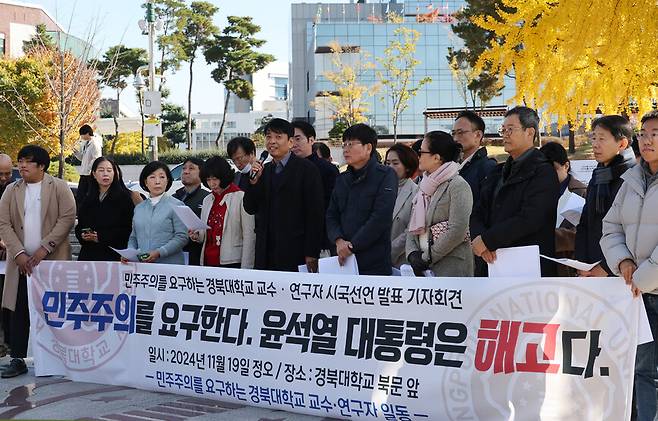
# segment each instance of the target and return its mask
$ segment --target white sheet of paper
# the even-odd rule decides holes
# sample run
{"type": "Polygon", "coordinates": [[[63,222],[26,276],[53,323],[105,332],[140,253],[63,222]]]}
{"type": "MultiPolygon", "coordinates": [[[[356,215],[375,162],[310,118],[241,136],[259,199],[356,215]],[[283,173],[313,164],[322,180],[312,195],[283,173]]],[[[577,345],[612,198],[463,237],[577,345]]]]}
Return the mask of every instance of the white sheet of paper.
{"type": "Polygon", "coordinates": [[[592,173],[598,164],[596,160],[570,160],[570,168],[573,175],[579,180],[585,183],[585,184],[589,184],[592,177],[592,173]]]}
{"type": "Polygon", "coordinates": [[[139,261],[137,256],[140,253],[139,250],[132,248],[121,249],[121,250],[110,247],[113,250],[126,259],[130,261],[137,262],[139,261]]]}
{"type": "Polygon", "coordinates": [[[309,273],[308,270],[308,268],[306,264],[303,264],[298,266],[298,272],[301,273],[309,273]]]}
{"type": "Polygon", "coordinates": [[[539,257],[549,260],[553,261],[558,263],[575,269],[584,271],[588,271],[595,267],[599,262],[594,263],[590,264],[571,259],[565,258],[554,258],[542,255],[539,257]]]}
{"type": "Polygon", "coordinates": [[[496,250],[497,260],[492,264],[488,264],[488,273],[490,278],[499,277],[541,277],[539,247],[535,245],[529,246],[508,248],[504,248],[496,250]]]}
{"type": "Polygon", "coordinates": [[[186,227],[190,230],[205,230],[209,229],[209,226],[201,221],[201,219],[187,206],[183,205],[174,207],[174,210],[176,214],[186,227]]]}
{"type": "Polygon", "coordinates": [[[654,339],[652,334],[650,325],[648,319],[643,299],[635,299],[638,301],[638,305],[640,306],[638,322],[638,327],[637,344],[640,345],[645,343],[652,342],[654,339]]]}
{"type": "Polygon", "coordinates": [[[400,271],[401,275],[399,276],[414,277],[415,275],[413,269],[410,264],[403,264],[402,266],[401,264],[400,271]]]}
{"type": "Polygon", "coordinates": [[[401,274],[400,269],[393,267],[392,268],[392,275],[390,276],[401,276],[401,274]]]}
{"type": "MultiPolygon", "coordinates": [[[[565,212],[576,211],[579,217],[585,204],[585,199],[577,194],[571,193],[568,198],[564,204],[559,210],[559,214],[557,220],[556,227],[559,227],[564,219],[566,219],[565,212]]],[[[577,225],[577,223],[575,224],[570,220],[569,220],[573,225],[577,225]]]]}
{"type": "Polygon", "coordinates": [[[581,209],[574,209],[563,211],[561,214],[561,216],[573,225],[576,226],[579,224],[583,208],[579,208],[581,209]]]}
{"type": "Polygon", "coordinates": [[[354,255],[350,255],[346,260],[344,265],[342,266],[339,264],[337,256],[319,259],[318,264],[319,273],[339,274],[352,275],[358,275],[358,267],[356,258],[354,255]]]}
{"type": "Polygon", "coordinates": [[[0,274],[4,275],[6,272],[6,262],[5,260],[1,260],[0,263],[0,274]]]}

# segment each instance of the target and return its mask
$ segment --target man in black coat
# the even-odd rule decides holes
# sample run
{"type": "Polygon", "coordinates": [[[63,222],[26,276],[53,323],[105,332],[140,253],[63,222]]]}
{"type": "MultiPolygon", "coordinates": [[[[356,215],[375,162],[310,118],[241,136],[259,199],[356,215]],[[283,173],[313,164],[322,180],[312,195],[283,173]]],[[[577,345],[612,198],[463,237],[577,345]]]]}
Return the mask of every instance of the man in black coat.
{"type": "Polygon", "coordinates": [[[294,133],[293,125],[284,119],[274,118],[265,126],[266,146],[272,158],[271,162],[262,165],[257,161],[252,164],[252,170],[255,174],[244,194],[243,205],[246,212],[256,217],[256,240],[255,269],[298,272],[298,265],[306,264],[309,272],[317,272],[317,264],[323,236],[322,230],[324,215],[323,190],[320,175],[315,165],[307,160],[298,158],[291,151],[294,133]]]}
{"type": "MultiPolygon", "coordinates": [[[[309,160],[318,168],[322,180],[325,209],[325,214],[329,204],[330,200],[339,172],[338,168],[326,160],[313,153],[313,144],[315,143],[316,133],[312,125],[305,121],[298,120],[292,122],[294,129],[294,134],[292,151],[297,157],[309,160]]],[[[334,255],[336,249],[325,234],[322,245],[322,250],[329,250],[334,249],[334,255]]],[[[322,231],[325,232],[324,226],[322,231]]]]}
{"type": "MultiPolygon", "coordinates": [[[[185,160],[183,164],[183,170],[181,176],[182,187],[172,195],[184,203],[199,217],[201,216],[201,211],[203,200],[210,192],[202,188],[200,174],[204,161],[198,158],[190,157],[185,160]]],[[[203,245],[190,240],[183,250],[189,253],[189,265],[200,266],[200,258],[203,245]]]]}
{"type": "Polygon", "coordinates": [[[594,276],[601,277],[614,276],[613,272],[608,265],[600,245],[600,241],[603,233],[603,219],[610,209],[620,188],[624,181],[621,177],[629,169],[635,165],[635,159],[632,148],[627,147],[633,136],[633,127],[627,118],[617,115],[607,115],[595,119],[592,123],[592,134],[591,138],[594,155],[598,163],[587,188],[585,205],[582,210],[580,221],[576,229],[575,248],[575,259],[587,263],[599,263],[589,271],[579,271],[579,276],[594,276]]]}
{"type": "MultiPolygon", "coordinates": [[[[460,174],[468,183],[471,189],[473,196],[473,210],[477,205],[480,195],[481,186],[486,176],[493,171],[497,164],[495,159],[488,157],[487,149],[482,145],[485,129],[485,124],[483,119],[473,111],[466,110],[459,113],[453,125],[452,133],[454,140],[461,144],[463,149],[463,155],[461,165],[460,174]]],[[[470,216],[473,217],[473,211],[470,216]]]]}
{"type": "MultiPolygon", "coordinates": [[[[474,254],[482,258],[476,260],[475,276],[487,276],[487,267],[485,263],[492,263],[496,258],[495,250],[502,248],[535,245],[539,245],[540,253],[549,256],[554,256],[555,240],[556,209],[559,198],[559,182],[554,168],[541,152],[534,147],[534,141],[538,136],[539,117],[533,109],[526,107],[515,107],[508,111],[500,132],[503,137],[504,149],[511,155],[504,164],[499,164],[483,183],[479,203],[475,210],[471,230],[475,237],[472,242],[474,254]]],[[[551,262],[542,258],[541,265],[542,276],[556,276],[556,266],[551,262]]]]}
{"type": "Polygon", "coordinates": [[[354,254],[358,263],[359,273],[365,275],[392,275],[391,250],[391,237],[392,217],[397,195],[398,179],[393,169],[379,163],[376,158],[377,135],[373,129],[364,124],[357,124],[347,129],[343,135],[343,154],[349,169],[338,176],[331,198],[326,220],[329,239],[335,243],[341,264],[349,255],[354,254]]]}

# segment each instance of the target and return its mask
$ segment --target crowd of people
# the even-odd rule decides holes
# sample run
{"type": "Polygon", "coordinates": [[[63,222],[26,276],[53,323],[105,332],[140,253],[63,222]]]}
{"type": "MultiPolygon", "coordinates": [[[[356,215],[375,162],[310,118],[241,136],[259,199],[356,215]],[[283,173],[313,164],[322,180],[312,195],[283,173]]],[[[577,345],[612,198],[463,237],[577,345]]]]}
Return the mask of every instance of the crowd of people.
{"type": "MultiPolygon", "coordinates": [[[[3,328],[12,359],[1,377],[24,375],[29,327],[26,278],[42,259],[71,260],[68,235],[73,227],[81,245],[78,260],[115,261],[122,259],[113,249],[135,248],[142,262],[285,271],[296,271],[305,264],[308,272],[317,272],[320,256],[337,256],[341,264],[354,254],[361,275],[391,275],[394,268],[409,264],[417,276],[456,277],[485,276],[501,248],[537,245],[542,255],[573,258],[596,265],[589,271],[573,271],[542,259],[541,276],[621,276],[635,296],[642,295],[654,337],[658,332],[658,114],[652,111],[641,118],[641,130],[636,136],[628,119],[618,115],[601,116],[592,122],[591,143],[597,166],[587,186],[572,175],[567,152],[561,144],[553,142],[538,148],[540,118],[535,110],[520,106],[509,109],[499,130],[508,158],[501,164],[489,156],[483,144],[486,123],[475,111],[461,111],[449,132],[431,130],[411,146],[398,142],[385,152],[383,163],[377,151],[377,133],[366,124],[356,124],[344,130],[342,150],[347,169],[341,173],[332,161],[330,148],[318,141],[313,126],[306,122],[272,119],[264,128],[266,148],[271,160],[259,159],[252,139],[237,136],[228,143],[226,153],[238,171],[219,154],[205,161],[190,157],[183,163],[182,188],[170,194],[173,178],[168,166],[156,160],[142,169],[139,180],[146,197],[125,187],[120,167],[109,157],[102,156],[91,126],[80,128],[81,146],[76,154],[82,161],[77,201],[66,183],[47,174],[50,158],[43,148],[31,144],[22,148],[15,159],[21,178],[11,180],[12,157],[0,154],[0,236],[7,261],[3,295],[3,328]],[[577,225],[559,216],[570,193],[584,197],[585,204],[577,225]],[[186,205],[210,228],[189,231],[176,214],[175,207],[186,205]]],[[[650,420],[656,412],[657,348],[654,342],[639,346],[636,368],[637,419],[650,420]]]]}

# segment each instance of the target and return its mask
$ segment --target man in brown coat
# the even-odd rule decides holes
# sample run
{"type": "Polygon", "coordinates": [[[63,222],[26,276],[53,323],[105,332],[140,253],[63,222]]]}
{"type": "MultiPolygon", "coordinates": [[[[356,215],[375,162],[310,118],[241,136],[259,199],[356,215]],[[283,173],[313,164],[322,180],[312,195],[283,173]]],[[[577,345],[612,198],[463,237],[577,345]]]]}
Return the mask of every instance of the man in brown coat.
{"type": "Polygon", "coordinates": [[[50,159],[45,149],[35,145],[27,145],[20,150],[17,157],[18,167],[21,178],[7,187],[0,201],[0,236],[6,245],[7,261],[5,283],[2,300],[2,307],[12,310],[9,339],[12,360],[9,366],[0,374],[3,379],[27,373],[27,368],[23,359],[26,358],[29,335],[29,316],[27,292],[27,276],[31,275],[32,271],[43,259],[54,260],[71,260],[71,251],[68,235],[75,222],[76,210],[75,199],[66,182],[46,174],[50,159]]]}

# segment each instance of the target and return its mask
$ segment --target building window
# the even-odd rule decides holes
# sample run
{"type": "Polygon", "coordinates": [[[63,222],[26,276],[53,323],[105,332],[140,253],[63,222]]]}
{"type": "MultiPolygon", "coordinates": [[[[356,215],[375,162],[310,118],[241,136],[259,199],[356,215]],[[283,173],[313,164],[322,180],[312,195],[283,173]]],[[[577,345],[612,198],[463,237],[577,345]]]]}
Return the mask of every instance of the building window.
{"type": "Polygon", "coordinates": [[[287,100],[288,98],[287,94],[288,84],[288,78],[280,77],[274,77],[275,98],[278,100],[287,100]]]}
{"type": "Polygon", "coordinates": [[[236,128],[236,122],[234,121],[227,121],[226,124],[226,128],[236,128]]]}
{"type": "Polygon", "coordinates": [[[0,57],[4,57],[6,49],[5,44],[5,35],[4,33],[0,33],[0,57]]]}

